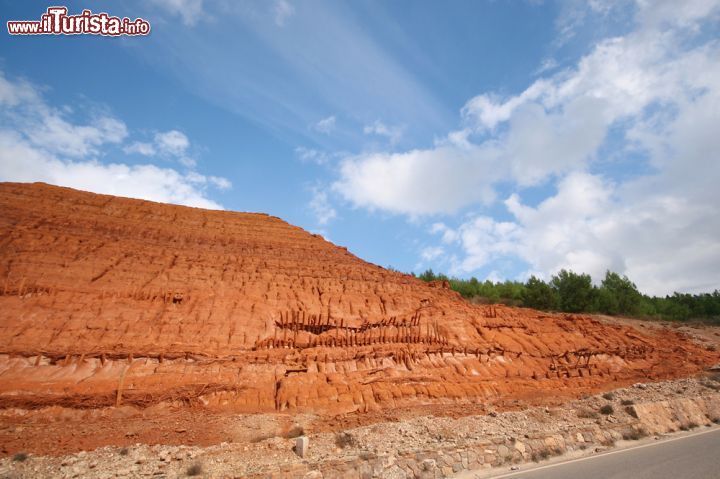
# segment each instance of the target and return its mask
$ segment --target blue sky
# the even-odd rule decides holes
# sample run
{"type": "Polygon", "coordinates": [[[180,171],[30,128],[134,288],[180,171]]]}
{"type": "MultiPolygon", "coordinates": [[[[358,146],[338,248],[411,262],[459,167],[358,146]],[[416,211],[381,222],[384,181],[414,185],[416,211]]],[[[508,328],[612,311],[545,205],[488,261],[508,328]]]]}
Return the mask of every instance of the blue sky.
{"type": "MultiPolygon", "coordinates": [[[[40,36],[1,36],[0,49],[0,181],[46,181],[87,190],[196,206],[271,213],[329,239],[371,262],[417,273],[429,267],[463,277],[525,279],[530,273],[547,278],[562,267],[591,273],[597,281],[608,268],[627,275],[649,294],[720,289],[720,170],[718,166],[720,105],[719,0],[661,0],[388,2],[154,0],[142,2],[70,2],[70,14],[86,8],[151,21],[152,31],[148,37],[40,36]]],[[[0,0],[3,20],[39,19],[49,4],[0,0]]]]}

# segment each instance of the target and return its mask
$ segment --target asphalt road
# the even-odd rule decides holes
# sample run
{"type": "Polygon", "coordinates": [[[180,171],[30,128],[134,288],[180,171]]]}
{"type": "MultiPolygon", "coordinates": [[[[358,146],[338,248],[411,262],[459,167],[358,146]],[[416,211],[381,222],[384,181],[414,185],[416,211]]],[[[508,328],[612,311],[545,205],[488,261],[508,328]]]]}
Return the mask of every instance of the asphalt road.
{"type": "Polygon", "coordinates": [[[720,428],[695,434],[646,444],[636,447],[618,450],[607,453],[539,467],[526,471],[521,471],[495,476],[497,478],[540,479],[720,479],[720,428]]]}

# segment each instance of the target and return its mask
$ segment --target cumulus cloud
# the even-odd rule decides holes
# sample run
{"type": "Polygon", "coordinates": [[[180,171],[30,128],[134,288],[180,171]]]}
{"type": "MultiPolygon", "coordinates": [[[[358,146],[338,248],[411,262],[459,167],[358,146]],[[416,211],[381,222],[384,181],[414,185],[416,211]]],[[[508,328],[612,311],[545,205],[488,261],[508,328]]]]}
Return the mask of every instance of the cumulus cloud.
{"type": "Polygon", "coordinates": [[[307,163],[313,163],[317,165],[322,165],[326,164],[329,160],[329,155],[325,152],[314,149],[303,147],[296,147],[295,152],[298,157],[302,162],[307,163]]]}
{"type": "MultiPolygon", "coordinates": [[[[104,162],[99,159],[107,155],[107,146],[119,146],[128,135],[127,128],[122,121],[107,115],[96,117],[88,124],[80,124],[67,117],[66,109],[53,108],[45,102],[39,90],[25,81],[9,81],[0,71],[0,115],[3,125],[0,129],[0,181],[30,182],[39,181],[95,192],[214,209],[222,209],[219,204],[207,198],[205,190],[206,184],[221,189],[230,188],[229,182],[223,178],[202,175],[192,171],[183,174],[171,168],[162,168],[151,164],[129,165],[116,161],[104,162]]],[[[182,137],[188,145],[185,135],[160,135],[163,141],[152,144],[134,142],[125,148],[147,156],[153,155],[158,148],[167,148],[173,152],[184,152],[182,137]]]]}
{"type": "Polygon", "coordinates": [[[719,0],[690,0],[686,2],[607,1],[595,0],[590,8],[601,15],[623,7],[634,11],[634,28],[624,35],[601,40],[572,67],[538,79],[521,92],[508,96],[486,91],[469,100],[461,111],[462,127],[431,148],[397,153],[372,152],[345,158],[333,188],[354,206],[416,216],[446,214],[492,199],[500,182],[518,192],[503,201],[512,218],[502,222],[481,213],[453,228],[437,221],[431,229],[447,244],[457,245],[462,253],[453,265],[458,273],[490,268],[501,260],[524,261],[532,271],[548,275],[564,267],[601,276],[607,268],[630,275],[647,292],[698,291],[720,287],[716,273],[720,265],[720,201],[719,136],[715,132],[720,121],[720,42],[702,29],[718,19],[719,0]],[[556,192],[533,207],[522,202],[524,188],[536,185],[553,186],[556,192]],[[619,161],[615,168],[634,173],[617,177],[607,165],[619,161]]]}
{"type": "Polygon", "coordinates": [[[130,144],[123,147],[123,151],[129,154],[138,154],[144,156],[153,156],[157,153],[155,147],[152,143],[144,142],[134,142],[130,144]]]}
{"type": "Polygon", "coordinates": [[[421,254],[421,258],[426,261],[431,262],[429,261],[434,261],[443,256],[445,252],[444,248],[440,246],[429,246],[431,247],[426,247],[422,249],[421,254]]]}
{"type": "Polygon", "coordinates": [[[399,153],[375,153],[346,158],[340,163],[340,177],[332,186],[333,190],[357,206],[417,216],[439,213],[451,213],[470,203],[481,202],[487,203],[493,199],[492,182],[499,177],[492,167],[497,161],[497,150],[488,146],[476,146],[464,148],[448,144],[437,148],[399,153]]]}
{"type": "Polygon", "coordinates": [[[720,267],[720,242],[716,234],[720,229],[720,194],[714,193],[713,204],[700,203],[700,196],[706,196],[706,191],[697,195],[657,193],[657,188],[667,179],[660,177],[644,178],[622,185],[613,184],[596,175],[577,173],[568,176],[561,181],[555,194],[534,207],[524,205],[516,194],[504,201],[515,220],[503,222],[486,216],[479,216],[463,223],[457,229],[439,230],[446,243],[459,244],[465,256],[453,266],[458,273],[469,272],[507,258],[520,258],[526,262],[533,274],[546,277],[562,268],[590,273],[595,279],[601,279],[607,269],[626,274],[635,281],[642,290],[651,294],[668,294],[674,291],[701,292],[717,288],[717,272],[720,267]]]}
{"type": "Polygon", "coordinates": [[[643,20],[652,8],[641,2],[638,8],[639,28],[625,36],[603,40],[573,68],[537,80],[519,94],[505,98],[493,93],[483,93],[469,100],[460,112],[467,128],[449,134],[446,140],[431,149],[394,153],[369,153],[346,159],[336,186],[346,198],[357,206],[385,209],[398,213],[419,214],[447,213],[477,201],[475,190],[483,191],[483,198],[498,180],[516,181],[522,186],[535,185],[570,172],[584,169],[595,159],[611,128],[646,122],[653,111],[684,107],[685,101],[715,86],[712,74],[717,68],[718,44],[713,40],[696,46],[687,36],[693,30],[691,21],[700,21],[716,10],[718,2],[697,1],[684,4],[678,19],[668,14],[650,22],[643,20]],[[425,190],[427,206],[418,205],[413,190],[426,187],[430,182],[438,186],[425,190]],[[436,172],[449,165],[464,168],[462,172],[436,177],[436,172]],[[381,170],[393,175],[369,181],[381,170]],[[684,50],[678,50],[678,45],[692,45],[684,50]],[[448,191],[453,199],[449,201],[445,196],[448,191]],[[472,143],[478,137],[484,141],[472,143]]]}
{"type": "Polygon", "coordinates": [[[327,193],[321,186],[316,186],[311,189],[312,197],[309,206],[315,216],[317,223],[321,225],[325,225],[337,216],[337,212],[336,211],[329,202],[327,193]]]}
{"type": "Polygon", "coordinates": [[[336,120],[335,116],[329,116],[329,117],[322,119],[316,123],[313,127],[317,131],[324,134],[330,134],[335,128],[336,124],[336,120]]]}
{"type": "Polygon", "coordinates": [[[136,141],[123,147],[123,152],[130,154],[137,154],[150,157],[158,155],[163,158],[176,160],[183,165],[189,168],[194,168],[197,164],[196,160],[189,155],[190,142],[187,136],[183,133],[177,130],[171,130],[164,132],[156,132],[152,142],[144,142],[136,141]]]}
{"type": "Polygon", "coordinates": [[[175,156],[181,156],[185,155],[190,143],[186,135],[179,131],[175,130],[170,130],[170,131],[158,133],[155,136],[155,143],[160,151],[175,156]]]}
{"type": "Polygon", "coordinates": [[[126,126],[121,120],[102,114],[94,115],[89,124],[76,124],[68,120],[66,114],[61,110],[52,108],[45,104],[39,93],[32,85],[24,81],[10,82],[0,71],[0,108],[2,108],[2,116],[32,145],[53,153],[75,158],[97,155],[100,147],[106,144],[117,144],[123,141],[128,134],[126,126]]]}
{"type": "Polygon", "coordinates": [[[402,136],[403,132],[403,128],[398,126],[389,126],[377,119],[374,123],[364,126],[363,131],[365,135],[376,135],[386,137],[392,145],[398,142],[402,136]]]}

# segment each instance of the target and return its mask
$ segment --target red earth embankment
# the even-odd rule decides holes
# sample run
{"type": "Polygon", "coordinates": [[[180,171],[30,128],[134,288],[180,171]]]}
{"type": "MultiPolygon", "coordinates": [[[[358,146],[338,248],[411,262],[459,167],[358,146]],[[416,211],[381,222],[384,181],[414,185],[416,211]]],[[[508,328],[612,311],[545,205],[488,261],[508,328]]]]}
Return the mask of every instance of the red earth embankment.
{"type": "Polygon", "coordinates": [[[579,394],[621,384],[686,376],[719,359],[679,334],[654,335],[628,326],[604,324],[588,316],[556,314],[502,306],[472,306],[442,284],[428,285],[414,278],[370,264],[318,236],[265,214],[212,211],[94,194],[42,184],[0,184],[0,408],[30,410],[54,406],[84,410],[120,406],[143,408],[165,404],[234,412],[308,412],[331,415],[440,404],[452,405],[579,394]]]}

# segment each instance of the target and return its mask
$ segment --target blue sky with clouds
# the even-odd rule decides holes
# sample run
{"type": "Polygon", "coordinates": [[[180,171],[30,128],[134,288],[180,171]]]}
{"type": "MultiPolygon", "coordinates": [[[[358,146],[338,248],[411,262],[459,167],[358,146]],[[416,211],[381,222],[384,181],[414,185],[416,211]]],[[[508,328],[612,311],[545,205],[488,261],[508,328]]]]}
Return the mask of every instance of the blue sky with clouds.
{"type": "MultiPolygon", "coordinates": [[[[656,294],[720,289],[720,134],[720,0],[658,0],[393,2],[152,0],[141,2],[70,2],[70,14],[86,8],[150,21],[153,33],[146,37],[122,38],[1,35],[0,46],[0,181],[46,181],[87,190],[195,206],[270,213],[328,238],[367,260],[406,271],[433,269],[464,277],[524,279],[532,273],[546,278],[562,267],[587,272],[599,279],[607,268],[629,275],[643,291],[656,294]]],[[[0,0],[3,20],[38,19],[49,4],[0,0]]]]}

